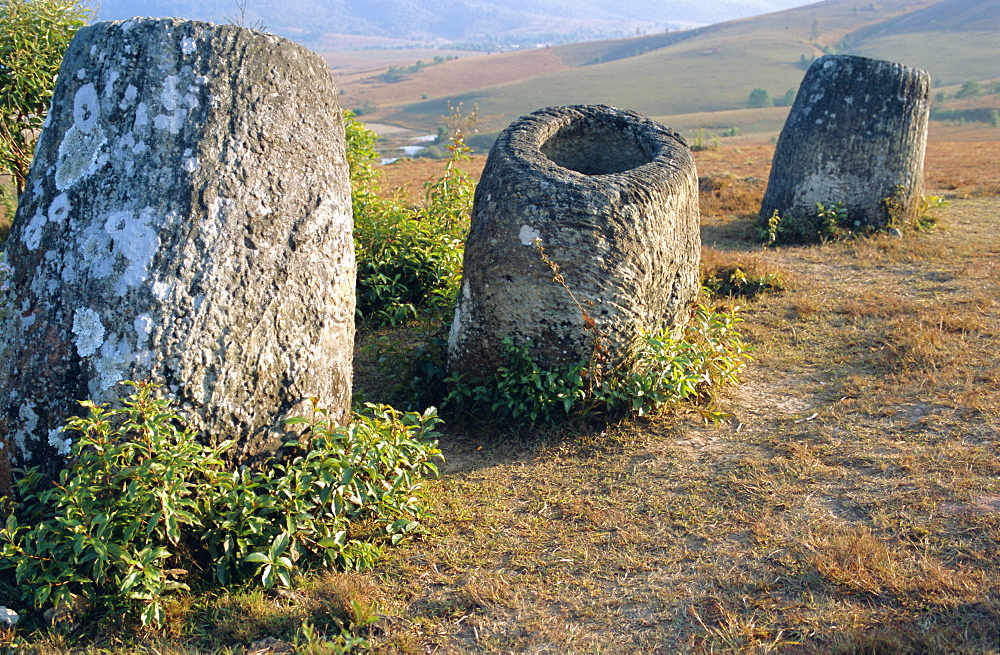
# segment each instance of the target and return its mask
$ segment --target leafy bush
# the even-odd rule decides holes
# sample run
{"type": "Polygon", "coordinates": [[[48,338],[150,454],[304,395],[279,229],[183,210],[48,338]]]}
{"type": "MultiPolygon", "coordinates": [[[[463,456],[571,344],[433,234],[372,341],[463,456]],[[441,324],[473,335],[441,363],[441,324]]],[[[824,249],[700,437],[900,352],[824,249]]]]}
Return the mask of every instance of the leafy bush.
{"type": "Polygon", "coordinates": [[[781,244],[808,244],[842,239],[871,232],[872,228],[850,224],[846,208],[841,201],[833,203],[825,204],[816,202],[816,213],[798,212],[780,216],[777,210],[761,225],[760,236],[768,245],[781,244]]]}
{"type": "Polygon", "coordinates": [[[85,24],[90,12],[85,3],[74,0],[0,0],[0,167],[12,175],[19,195],[23,190],[29,167],[33,157],[33,143],[49,108],[56,78],[64,53],[76,31],[85,24]]]}
{"type": "Polygon", "coordinates": [[[418,496],[421,476],[436,473],[436,412],[402,414],[386,406],[369,406],[346,428],[333,425],[324,411],[314,407],[313,416],[288,421],[303,428],[300,437],[285,444],[285,458],[234,471],[222,460],[232,441],[209,447],[198,442],[166,400],[154,396],[154,384],[132,383],[136,391],[117,408],[84,401],[88,416],[71,419],[62,431],[73,436],[69,462],[56,485],[44,481],[37,468],[21,472],[16,491],[19,504],[0,530],[0,573],[11,594],[36,607],[69,602],[77,594],[99,607],[138,610],[143,623],[159,624],[164,620],[163,595],[193,585],[256,580],[265,587],[289,585],[295,572],[316,565],[358,569],[372,565],[382,543],[397,543],[416,529],[424,512],[418,496]]]}
{"type": "Polygon", "coordinates": [[[468,229],[474,186],[474,181],[456,166],[469,152],[459,138],[453,139],[449,148],[450,158],[441,177],[427,183],[424,206],[417,208],[405,207],[396,200],[383,197],[379,188],[379,174],[375,166],[378,156],[374,149],[376,135],[346,113],[348,160],[351,170],[355,246],[357,257],[357,309],[359,317],[373,326],[398,325],[415,319],[423,312],[434,314],[448,310],[453,304],[459,283],[465,235],[468,229]]]}
{"type": "Polygon", "coordinates": [[[760,108],[773,107],[774,103],[773,99],[768,91],[762,88],[754,88],[750,93],[748,97],[747,106],[750,108],[760,108]]]}
{"type": "Polygon", "coordinates": [[[753,298],[763,293],[783,290],[786,284],[778,273],[774,271],[757,271],[752,267],[745,267],[738,265],[717,268],[705,275],[703,281],[703,286],[713,297],[734,297],[753,298]]]}
{"type": "MultiPolygon", "coordinates": [[[[502,344],[507,363],[486,379],[449,379],[452,390],[444,406],[477,416],[491,415],[495,418],[520,423],[555,423],[573,415],[589,419],[612,420],[629,415],[646,415],[684,401],[704,404],[711,400],[714,388],[734,381],[749,359],[745,345],[736,327],[739,320],[733,311],[717,311],[698,305],[682,334],[676,335],[667,330],[646,336],[630,360],[610,370],[602,363],[605,358],[598,347],[593,358],[554,369],[541,368],[531,357],[529,344],[517,344],[507,337],[502,344]]],[[[707,416],[718,417],[709,410],[704,410],[707,416]]]]}

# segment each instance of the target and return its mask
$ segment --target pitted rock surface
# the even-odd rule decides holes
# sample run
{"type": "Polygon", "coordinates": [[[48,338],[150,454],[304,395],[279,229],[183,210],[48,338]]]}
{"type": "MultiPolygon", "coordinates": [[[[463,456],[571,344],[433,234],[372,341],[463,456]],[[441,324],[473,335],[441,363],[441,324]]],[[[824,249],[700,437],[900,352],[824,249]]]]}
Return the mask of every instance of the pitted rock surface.
{"type": "Polygon", "coordinates": [[[72,436],[58,430],[68,416],[81,412],[77,400],[107,401],[129,391],[119,381],[149,378],[162,383],[200,431],[212,439],[236,438],[241,457],[272,447],[287,414],[305,411],[305,399],[316,396],[340,419],[349,411],[354,326],[354,260],[349,182],[340,109],[331,75],[322,58],[287,40],[236,27],[175,20],[135,19],[123,22],[99,23],[80,30],[65,55],[52,105],[7,246],[6,257],[14,272],[7,295],[8,316],[0,335],[0,440],[10,465],[62,462],[72,436]]]}
{"type": "Polygon", "coordinates": [[[765,222],[776,210],[781,217],[797,214],[815,216],[818,202],[827,205],[842,202],[855,226],[885,227],[894,218],[903,222],[914,219],[923,194],[923,166],[929,116],[930,76],[924,71],[885,61],[845,55],[830,55],[816,60],[808,69],[778,140],[760,216],[765,222]],[[888,198],[899,206],[890,214],[888,198]]]}
{"type": "Polygon", "coordinates": [[[548,368],[592,358],[599,338],[610,366],[629,359],[641,334],[685,322],[699,286],[700,243],[697,176],[689,149],[677,133],[635,113],[596,105],[546,108],[520,118],[502,132],[491,151],[476,193],[470,233],[466,245],[462,286],[449,341],[449,365],[455,373],[486,376],[502,363],[502,339],[509,335],[517,344],[528,343],[535,361],[548,368]],[[542,250],[566,281],[565,287],[556,280],[542,250]]]}

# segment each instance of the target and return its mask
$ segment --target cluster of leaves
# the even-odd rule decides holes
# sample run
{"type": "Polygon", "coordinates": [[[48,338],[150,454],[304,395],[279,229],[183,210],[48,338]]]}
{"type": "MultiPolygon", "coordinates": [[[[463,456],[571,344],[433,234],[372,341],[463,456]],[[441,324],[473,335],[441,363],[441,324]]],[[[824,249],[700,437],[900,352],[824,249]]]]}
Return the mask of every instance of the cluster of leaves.
{"type": "Polygon", "coordinates": [[[407,207],[396,199],[384,197],[379,188],[378,156],[374,148],[377,137],[348,112],[345,119],[348,159],[351,171],[355,247],[357,255],[357,305],[359,316],[373,327],[402,324],[427,314],[441,314],[453,305],[461,274],[464,237],[468,229],[475,182],[456,165],[467,156],[468,150],[459,137],[453,138],[449,149],[451,156],[442,175],[426,184],[425,204],[421,207],[407,207]]]}
{"type": "Polygon", "coordinates": [[[735,265],[716,269],[707,274],[702,281],[704,288],[714,297],[731,297],[753,298],[763,293],[783,291],[786,283],[776,271],[765,271],[758,273],[750,267],[735,265]]]}
{"type": "MultiPolygon", "coordinates": [[[[564,420],[571,414],[608,421],[630,415],[647,415],[684,401],[705,405],[711,401],[714,388],[734,381],[748,361],[747,347],[735,326],[739,321],[734,311],[714,310],[699,304],[681,335],[667,329],[644,337],[639,347],[628,361],[610,368],[601,363],[606,357],[596,348],[595,356],[585,361],[553,369],[541,368],[530,354],[530,344],[517,344],[508,338],[502,343],[506,363],[487,379],[450,379],[451,392],[444,406],[480,417],[490,414],[497,419],[523,423],[553,423],[564,420]]],[[[718,418],[706,409],[705,416],[718,418]]]]}
{"type": "Polygon", "coordinates": [[[18,502],[0,530],[0,581],[12,597],[39,608],[49,603],[70,603],[74,596],[84,596],[93,606],[138,611],[144,624],[161,624],[164,618],[162,596],[176,589],[257,580],[262,586],[289,585],[295,573],[315,565],[359,570],[373,564],[383,543],[396,544],[417,528],[424,513],[419,494],[422,476],[437,473],[432,460],[438,455],[435,411],[403,414],[389,407],[370,405],[347,426],[337,426],[314,404],[312,416],[288,421],[302,430],[299,436],[286,444],[283,458],[236,470],[222,458],[233,442],[202,445],[150,383],[132,383],[136,390],[117,407],[84,402],[89,415],[69,420],[63,431],[74,436],[70,463],[54,486],[35,469],[21,472],[16,487],[18,502]]]}
{"type": "MultiPolygon", "coordinates": [[[[760,224],[760,237],[767,245],[782,244],[805,244],[850,239],[875,233],[878,229],[849,219],[847,209],[841,201],[825,204],[817,201],[815,213],[792,213],[781,217],[776,209],[769,218],[760,224]]],[[[906,188],[898,185],[893,195],[882,200],[881,205],[887,219],[886,228],[923,230],[933,226],[936,220],[932,212],[947,203],[939,196],[923,196],[911,219],[907,219],[906,188]]]]}
{"type": "Polygon", "coordinates": [[[75,0],[0,0],[0,166],[14,178],[18,195],[22,194],[33,154],[33,145],[49,107],[56,77],[65,51],[77,30],[85,24],[90,12],[85,3],[75,0]]]}
{"type": "Polygon", "coordinates": [[[795,212],[781,217],[776,209],[760,229],[760,236],[768,245],[783,244],[809,244],[849,238],[872,231],[857,225],[852,225],[849,221],[847,209],[841,201],[825,204],[817,201],[815,213],[795,212]]]}

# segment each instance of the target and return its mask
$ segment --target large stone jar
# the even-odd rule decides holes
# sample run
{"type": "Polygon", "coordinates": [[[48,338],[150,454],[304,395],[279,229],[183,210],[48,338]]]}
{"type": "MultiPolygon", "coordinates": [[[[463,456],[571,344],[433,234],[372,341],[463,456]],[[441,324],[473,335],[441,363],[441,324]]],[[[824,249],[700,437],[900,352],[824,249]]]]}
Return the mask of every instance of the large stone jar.
{"type": "Polygon", "coordinates": [[[766,222],[776,211],[782,219],[797,215],[815,216],[818,203],[829,205],[840,202],[846,210],[850,228],[883,227],[893,223],[906,223],[915,219],[922,199],[924,158],[928,128],[930,79],[927,72],[886,61],[846,55],[831,55],[816,60],[808,69],[778,140],[759,220],[766,222]]]}
{"type": "Polygon", "coordinates": [[[81,411],[78,400],[107,401],[128,392],[120,380],[149,378],[161,383],[206,438],[236,438],[241,457],[274,447],[287,414],[308,411],[308,397],[317,396],[341,419],[349,412],[354,328],[354,264],[350,194],[341,115],[331,73],[322,58],[287,40],[241,28],[186,21],[135,19],[89,26],[78,31],[65,56],[52,104],[5,252],[14,271],[6,298],[7,316],[0,333],[0,485],[9,484],[9,465],[63,464],[72,435],[58,431],[66,418],[81,411]]]}
{"type": "Polygon", "coordinates": [[[684,322],[699,288],[700,240],[697,177],[691,153],[679,134],[635,113],[601,105],[546,108],[520,118],[501,133],[491,151],[475,196],[471,230],[466,244],[463,280],[447,349],[452,372],[485,377],[503,362],[502,340],[509,336],[517,344],[529,344],[532,357],[545,368],[589,360],[599,353],[609,367],[628,361],[642,334],[684,322]]]}

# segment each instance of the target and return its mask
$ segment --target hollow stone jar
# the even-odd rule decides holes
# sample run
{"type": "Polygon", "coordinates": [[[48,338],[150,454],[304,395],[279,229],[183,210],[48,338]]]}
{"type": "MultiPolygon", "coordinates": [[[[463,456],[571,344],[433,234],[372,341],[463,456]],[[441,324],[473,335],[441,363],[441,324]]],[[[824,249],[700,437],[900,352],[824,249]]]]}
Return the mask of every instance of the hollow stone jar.
{"type": "Polygon", "coordinates": [[[684,322],[699,287],[700,236],[696,170],[689,149],[677,133],[636,113],[600,105],[545,108],[518,119],[501,133],[490,153],[475,197],[471,229],[466,245],[463,279],[449,341],[449,364],[454,373],[486,376],[503,362],[502,340],[509,336],[517,345],[528,343],[534,361],[547,368],[589,360],[599,351],[610,366],[627,361],[643,333],[684,322]]]}

